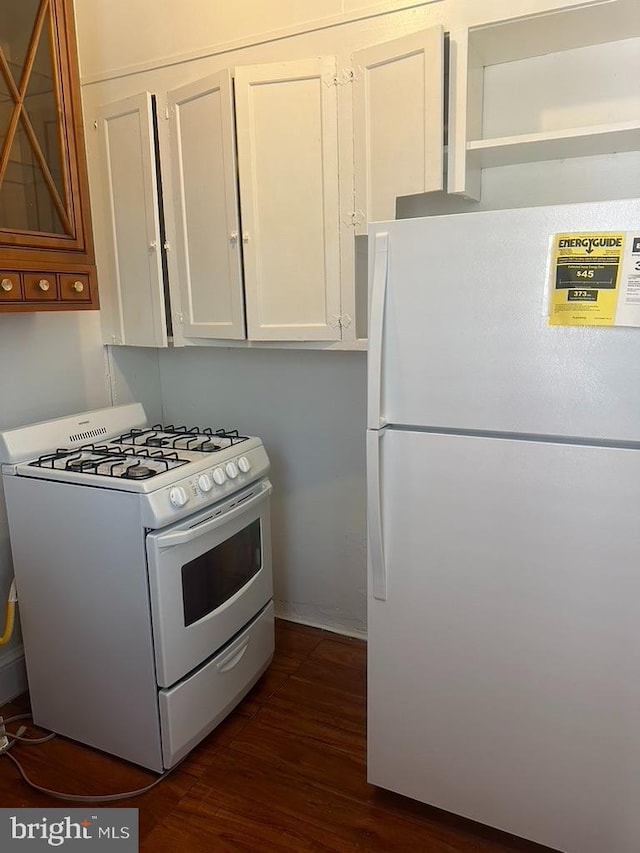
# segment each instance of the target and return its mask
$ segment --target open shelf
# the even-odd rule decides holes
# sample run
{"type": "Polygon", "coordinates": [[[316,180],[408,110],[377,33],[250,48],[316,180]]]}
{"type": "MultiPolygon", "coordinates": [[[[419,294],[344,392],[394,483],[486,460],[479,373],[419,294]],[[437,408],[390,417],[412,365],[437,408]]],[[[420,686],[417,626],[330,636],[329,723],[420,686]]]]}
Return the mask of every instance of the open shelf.
{"type": "Polygon", "coordinates": [[[471,140],[467,144],[467,157],[470,168],[483,168],[521,164],[542,161],[640,150],[640,120],[606,125],[600,125],[488,139],[471,140]]]}
{"type": "Polygon", "coordinates": [[[482,170],[486,168],[640,151],[640,105],[629,68],[637,67],[632,48],[621,47],[640,37],[640,0],[594,0],[567,9],[516,18],[450,33],[449,151],[447,177],[448,192],[480,200],[482,170]],[[498,109],[509,121],[494,121],[498,109]],[[579,53],[594,48],[594,54],[579,53]],[[573,62],[573,71],[564,75],[573,62]],[[577,67],[585,70],[577,75],[577,67]],[[554,129],[541,130],[546,125],[554,129]]]}

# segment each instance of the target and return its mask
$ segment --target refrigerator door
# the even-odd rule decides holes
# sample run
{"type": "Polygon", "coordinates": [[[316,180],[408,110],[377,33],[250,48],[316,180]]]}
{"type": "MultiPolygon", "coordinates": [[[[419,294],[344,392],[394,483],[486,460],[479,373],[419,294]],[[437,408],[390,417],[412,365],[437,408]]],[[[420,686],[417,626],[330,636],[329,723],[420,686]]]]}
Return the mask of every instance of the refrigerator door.
{"type": "Polygon", "coordinates": [[[369,428],[376,429],[385,423],[462,429],[629,440],[640,440],[640,330],[635,328],[549,327],[545,312],[550,237],[555,233],[581,231],[640,231],[640,200],[620,201],[461,214],[375,224],[370,230],[371,307],[369,363],[369,428]]]}
{"type": "Polygon", "coordinates": [[[640,451],[634,449],[404,431],[378,430],[382,489],[381,515],[386,566],[386,601],[369,595],[368,656],[368,778],[371,783],[569,853],[637,853],[640,834],[640,688],[638,603],[640,599],[640,451]]]}

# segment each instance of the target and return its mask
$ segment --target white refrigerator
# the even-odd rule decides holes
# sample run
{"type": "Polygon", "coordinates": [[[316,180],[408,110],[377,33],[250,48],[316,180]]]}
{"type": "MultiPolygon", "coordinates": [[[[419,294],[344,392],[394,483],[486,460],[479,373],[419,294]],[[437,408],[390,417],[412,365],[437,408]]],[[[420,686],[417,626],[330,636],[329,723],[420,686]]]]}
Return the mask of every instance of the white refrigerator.
{"type": "Polygon", "coordinates": [[[620,201],[460,214],[373,224],[370,229],[370,309],[367,452],[369,551],[368,638],[368,778],[371,783],[568,853],[637,853],[640,849],[640,328],[549,326],[546,315],[550,236],[561,232],[640,232],[640,201],[620,201]]]}

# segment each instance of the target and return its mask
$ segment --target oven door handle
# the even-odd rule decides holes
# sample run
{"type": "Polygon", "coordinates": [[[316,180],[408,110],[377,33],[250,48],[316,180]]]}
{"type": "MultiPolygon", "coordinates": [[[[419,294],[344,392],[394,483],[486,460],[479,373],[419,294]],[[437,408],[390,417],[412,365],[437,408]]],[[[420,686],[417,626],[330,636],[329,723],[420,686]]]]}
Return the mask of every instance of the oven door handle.
{"type": "Polygon", "coordinates": [[[159,549],[165,549],[190,542],[202,535],[219,528],[250,508],[265,500],[272,493],[272,486],[269,481],[265,481],[260,486],[259,490],[249,498],[240,499],[240,502],[227,511],[213,517],[209,517],[204,521],[185,530],[181,530],[160,535],[156,540],[156,544],[159,549]]]}

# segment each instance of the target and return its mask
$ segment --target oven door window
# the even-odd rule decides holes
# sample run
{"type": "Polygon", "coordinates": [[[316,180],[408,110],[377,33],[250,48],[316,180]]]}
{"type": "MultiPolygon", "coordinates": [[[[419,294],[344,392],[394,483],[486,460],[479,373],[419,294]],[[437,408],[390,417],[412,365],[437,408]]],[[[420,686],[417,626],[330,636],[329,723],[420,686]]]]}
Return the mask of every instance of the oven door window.
{"type": "Polygon", "coordinates": [[[260,519],[256,519],[249,525],[200,556],[182,566],[182,581],[184,620],[185,627],[196,622],[222,605],[258,573],[262,565],[262,551],[260,519]]]}

